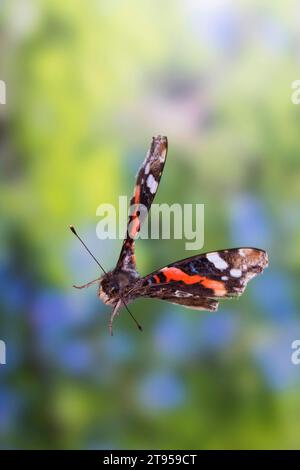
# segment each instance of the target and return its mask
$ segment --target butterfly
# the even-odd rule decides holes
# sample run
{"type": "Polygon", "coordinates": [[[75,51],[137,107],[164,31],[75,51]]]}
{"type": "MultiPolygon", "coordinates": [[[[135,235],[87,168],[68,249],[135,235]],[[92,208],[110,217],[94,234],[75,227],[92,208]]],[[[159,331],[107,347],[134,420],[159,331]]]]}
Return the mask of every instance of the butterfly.
{"type": "MultiPolygon", "coordinates": [[[[135,246],[135,239],[141,227],[142,221],[138,208],[141,204],[149,211],[152,203],[157,192],[167,157],[168,145],[167,137],[161,136],[155,136],[152,140],[148,153],[138,173],[131,203],[131,207],[135,208],[129,216],[126,234],[116,266],[113,270],[106,272],[78,235],[73,225],[69,227],[79,239],[104,272],[102,276],[82,286],[73,286],[80,289],[87,287],[95,283],[99,283],[98,296],[104,303],[113,307],[109,323],[109,329],[111,336],[113,321],[123,306],[128,309],[127,305],[138,298],[156,298],[197,310],[216,311],[220,300],[240,296],[244,291],[249,280],[263,271],[268,264],[268,255],[264,250],[248,247],[234,248],[200,254],[172,263],[153,272],[144,277],[140,276],[136,269],[135,246]]],[[[139,328],[142,328],[133,316],[139,328]]]]}

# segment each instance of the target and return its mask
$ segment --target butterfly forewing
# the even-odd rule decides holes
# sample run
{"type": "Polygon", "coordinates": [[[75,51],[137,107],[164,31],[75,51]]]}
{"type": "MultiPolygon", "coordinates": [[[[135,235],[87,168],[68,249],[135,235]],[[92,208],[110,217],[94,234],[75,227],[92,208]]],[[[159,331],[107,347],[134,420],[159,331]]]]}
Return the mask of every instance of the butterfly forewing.
{"type": "Polygon", "coordinates": [[[216,310],[218,303],[212,299],[219,299],[238,296],[243,293],[249,280],[253,277],[262,272],[269,262],[265,251],[254,248],[237,248],[197,255],[171,264],[152,273],[141,279],[140,284],[132,290],[131,295],[158,298],[190,307],[211,310],[216,310]]]}
{"type": "Polygon", "coordinates": [[[149,211],[157,191],[164,167],[167,155],[167,150],[168,146],[166,137],[156,135],[153,139],[144,162],[139,171],[137,177],[133,196],[130,203],[131,211],[128,221],[126,236],[124,240],[117,266],[118,269],[136,271],[136,263],[134,253],[134,240],[140,230],[142,222],[149,211]]]}

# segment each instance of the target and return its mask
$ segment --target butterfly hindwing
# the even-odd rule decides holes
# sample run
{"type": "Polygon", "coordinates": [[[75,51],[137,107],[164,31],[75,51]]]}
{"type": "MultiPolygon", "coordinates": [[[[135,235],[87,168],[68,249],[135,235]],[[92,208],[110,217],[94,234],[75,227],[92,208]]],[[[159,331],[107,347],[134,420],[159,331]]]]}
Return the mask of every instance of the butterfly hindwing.
{"type": "Polygon", "coordinates": [[[149,291],[141,296],[145,297],[154,298],[167,301],[174,304],[178,304],[192,309],[199,310],[216,311],[218,307],[219,302],[217,300],[205,297],[194,292],[188,292],[175,283],[173,285],[165,286],[158,287],[152,290],[147,290],[149,291]]]}
{"type": "Polygon", "coordinates": [[[218,304],[215,299],[229,298],[241,295],[244,291],[249,280],[253,277],[262,272],[269,262],[265,251],[253,248],[237,248],[197,255],[171,264],[141,279],[140,284],[132,291],[130,295],[158,298],[183,305],[192,308],[201,308],[209,310],[216,310],[218,304]]]}
{"type": "Polygon", "coordinates": [[[117,266],[118,269],[130,271],[136,271],[136,266],[134,251],[134,240],[140,229],[142,223],[150,209],[152,203],[156,194],[164,167],[167,155],[167,150],[168,146],[166,137],[160,136],[155,136],[152,141],[146,157],[138,173],[133,196],[130,203],[132,211],[129,216],[126,235],[123,244],[117,266]]]}

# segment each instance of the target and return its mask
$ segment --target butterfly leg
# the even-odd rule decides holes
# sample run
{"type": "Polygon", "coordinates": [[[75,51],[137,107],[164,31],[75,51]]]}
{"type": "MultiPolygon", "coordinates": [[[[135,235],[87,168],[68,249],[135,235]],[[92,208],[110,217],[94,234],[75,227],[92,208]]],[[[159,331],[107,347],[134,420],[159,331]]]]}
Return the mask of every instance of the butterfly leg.
{"type": "Polygon", "coordinates": [[[73,285],[73,287],[77,289],[81,289],[86,288],[95,283],[100,281],[100,278],[98,278],[84,285],[79,286],[73,285]]]}
{"type": "Polygon", "coordinates": [[[114,318],[119,314],[119,310],[122,303],[122,302],[120,299],[114,308],[114,309],[111,315],[109,323],[109,331],[111,336],[113,336],[113,332],[112,327],[114,318]]]}

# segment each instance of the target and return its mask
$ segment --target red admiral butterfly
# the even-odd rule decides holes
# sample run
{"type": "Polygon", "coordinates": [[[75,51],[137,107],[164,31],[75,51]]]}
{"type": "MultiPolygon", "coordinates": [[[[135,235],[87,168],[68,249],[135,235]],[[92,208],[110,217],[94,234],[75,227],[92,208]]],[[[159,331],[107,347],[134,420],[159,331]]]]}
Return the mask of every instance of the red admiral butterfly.
{"type": "MultiPolygon", "coordinates": [[[[268,257],[266,252],[259,249],[246,247],[229,249],[201,254],[181,260],[160,269],[144,277],[140,277],[136,269],[136,261],[134,253],[135,237],[140,230],[141,222],[137,205],[142,204],[149,210],[157,191],[166,160],[168,145],[166,137],[158,136],[152,139],[151,145],[145,160],[137,176],[136,185],[130,205],[136,208],[129,217],[127,232],[116,267],[112,271],[106,272],[77,234],[73,226],[69,227],[79,239],[104,272],[103,276],[82,286],[73,286],[80,289],[99,281],[98,297],[105,303],[112,306],[113,310],[109,324],[109,328],[111,335],[113,320],[123,305],[128,310],[127,304],[140,297],[157,298],[190,308],[201,310],[216,311],[220,299],[236,297],[243,293],[249,280],[261,272],[268,264],[268,257]]],[[[133,318],[141,330],[139,323],[133,318]]]]}

